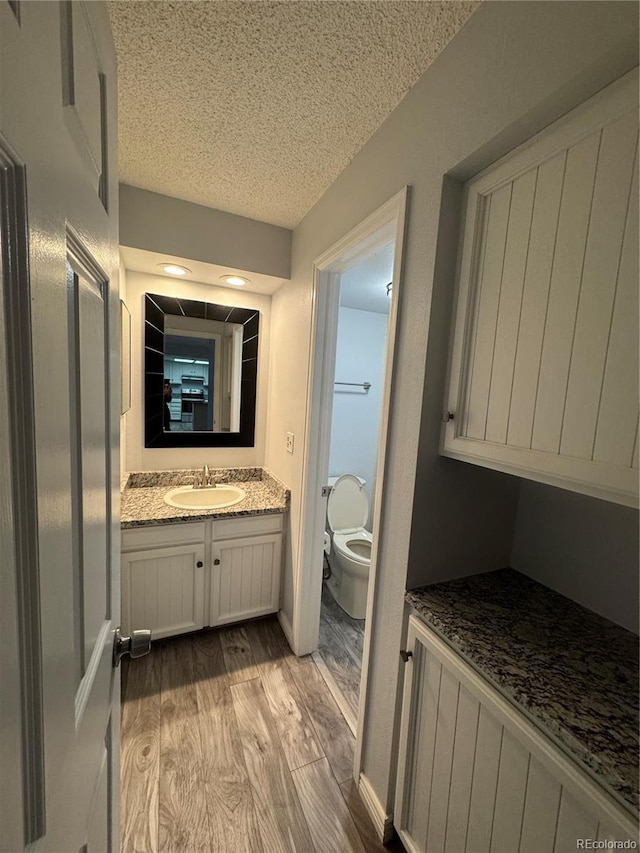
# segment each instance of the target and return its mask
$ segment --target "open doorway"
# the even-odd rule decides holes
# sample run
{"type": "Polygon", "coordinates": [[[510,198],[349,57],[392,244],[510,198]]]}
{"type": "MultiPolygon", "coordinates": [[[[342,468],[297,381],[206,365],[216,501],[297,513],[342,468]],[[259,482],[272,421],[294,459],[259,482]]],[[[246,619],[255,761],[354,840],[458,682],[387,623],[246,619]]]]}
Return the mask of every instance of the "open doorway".
{"type": "Polygon", "coordinates": [[[378,447],[383,397],[388,328],[391,303],[395,239],[374,248],[339,275],[339,301],[332,413],[329,448],[327,520],[324,529],[323,576],[318,647],[314,658],[351,728],[355,733],[360,687],[367,597],[374,529],[373,508],[376,492],[378,447]]]}
{"type": "MultiPolygon", "coordinates": [[[[353,778],[359,778],[362,739],[361,724],[366,698],[370,618],[374,605],[380,523],[384,510],[384,481],[388,418],[392,391],[393,359],[398,309],[402,250],[407,192],[405,188],[381,207],[316,260],[314,267],[314,307],[300,550],[302,557],[302,570],[296,596],[293,630],[298,653],[316,652],[328,632],[321,622],[323,596],[327,620],[330,613],[338,617],[350,610],[339,605],[329,589],[323,587],[325,532],[332,534],[328,520],[329,476],[349,475],[343,495],[347,510],[359,504],[361,523],[347,518],[340,532],[347,540],[355,527],[369,532],[370,553],[364,542],[368,564],[365,598],[364,618],[345,623],[336,631],[353,635],[354,667],[360,670],[359,684],[353,686],[349,699],[345,701],[345,682],[331,674],[321,654],[314,655],[342,710],[356,734],[356,754],[353,778]],[[373,460],[367,474],[353,470],[361,465],[354,455],[349,460],[340,455],[340,439],[332,448],[333,412],[343,424],[336,430],[355,432],[353,420],[344,417],[346,406],[373,400],[374,379],[359,372],[342,375],[347,363],[338,353],[339,337],[348,337],[351,282],[359,280],[358,274],[378,265],[381,269],[388,262],[381,285],[383,301],[389,312],[380,315],[378,325],[384,327],[385,337],[378,380],[379,408],[367,430],[374,435],[373,460]],[[336,381],[357,384],[336,386],[336,381]]],[[[334,530],[329,559],[332,578],[337,566],[334,530]]],[[[352,453],[356,453],[357,435],[353,436],[352,453]]]]}

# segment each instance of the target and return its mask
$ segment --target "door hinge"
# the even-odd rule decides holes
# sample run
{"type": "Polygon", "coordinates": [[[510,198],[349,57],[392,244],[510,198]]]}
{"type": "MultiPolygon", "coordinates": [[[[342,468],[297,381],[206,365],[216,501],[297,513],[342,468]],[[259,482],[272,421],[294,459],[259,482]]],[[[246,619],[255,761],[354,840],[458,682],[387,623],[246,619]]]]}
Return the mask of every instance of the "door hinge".
{"type": "Polygon", "coordinates": [[[327,485],[325,485],[321,487],[321,497],[327,497],[331,494],[332,487],[327,485]]]}

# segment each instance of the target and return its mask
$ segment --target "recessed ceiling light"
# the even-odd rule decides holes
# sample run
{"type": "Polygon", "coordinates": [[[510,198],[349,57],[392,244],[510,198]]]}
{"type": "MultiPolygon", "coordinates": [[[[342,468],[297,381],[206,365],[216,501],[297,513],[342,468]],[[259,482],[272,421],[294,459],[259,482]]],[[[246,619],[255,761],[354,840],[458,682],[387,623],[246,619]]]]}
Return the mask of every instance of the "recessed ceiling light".
{"type": "Polygon", "coordinates": [[[250,280],[240,276],[231,274],[221,276],[221,280],[227,284],[233,286],[239,287],[244,286],[250,282],[250,280]]]}
{"type": "Polygon", "coordinates": [[[188,268],[176,264],[170,263],[162,263],[157,265],[166,273],[172,275],[179,276],[183,276],[191,272],[188,268]]]}

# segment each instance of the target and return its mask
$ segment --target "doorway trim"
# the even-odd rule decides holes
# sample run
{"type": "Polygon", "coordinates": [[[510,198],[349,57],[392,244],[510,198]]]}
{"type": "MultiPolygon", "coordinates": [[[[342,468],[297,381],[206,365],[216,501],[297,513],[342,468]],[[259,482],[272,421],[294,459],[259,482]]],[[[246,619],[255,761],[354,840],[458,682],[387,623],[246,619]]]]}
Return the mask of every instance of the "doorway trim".
{"type": "Polygon", "coordinates": [[[321,496],[321,488],[325,485],[329,459],[339,302],[340,274],[377,247],[391,242],[395,243],[392,284],[377,460],[377,473],[372,516],[374,535],[368,591],[354,770],[354,778],[358,778],[361,769],[362,731],[367,691],[371,622],[375,601],[377,562],[383,525],[385,465],[394,364],[408,189],[406,186],[316,259],[313,266],[313,300],[308,391],[306,413],[305,456],[303,469],[301,519],[299,536],[300,572],[294,598],[293,633],[296,654],[306,654],[317,650],[320,615],[322,575],[320,571],[327,498],[321,496]]]}

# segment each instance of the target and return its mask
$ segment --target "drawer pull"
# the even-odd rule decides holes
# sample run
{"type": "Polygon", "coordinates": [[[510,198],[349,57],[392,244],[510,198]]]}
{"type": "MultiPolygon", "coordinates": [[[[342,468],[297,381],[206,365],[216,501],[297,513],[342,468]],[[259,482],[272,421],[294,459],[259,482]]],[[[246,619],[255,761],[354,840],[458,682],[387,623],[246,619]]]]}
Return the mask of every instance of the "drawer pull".
{"type": "Polygon", "coordinates": [[[197,561],[196,565],[198,568],[202,568],[203,566],[203,562],[201,561],[197,561]]]}
{"type": "Polygon", "coordinates": [[[213,560],[214,564],[215,565],[220,565],[220,559],[217,558],[213,560]]]}

